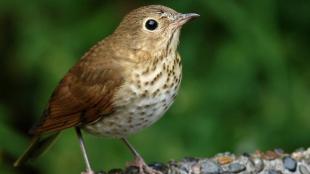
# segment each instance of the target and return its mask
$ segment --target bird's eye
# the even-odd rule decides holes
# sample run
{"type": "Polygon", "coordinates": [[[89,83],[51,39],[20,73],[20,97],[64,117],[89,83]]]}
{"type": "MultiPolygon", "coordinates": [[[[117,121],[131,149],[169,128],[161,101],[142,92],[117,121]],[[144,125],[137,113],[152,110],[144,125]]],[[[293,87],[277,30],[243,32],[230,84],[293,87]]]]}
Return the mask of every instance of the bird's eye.
{"type": "Polygon", "coordinates": [[[146,21],[145,25],[146,29],[150,30],[151,31],[155,30],[158,26],[158,22],[157,21],[153,19],[150,19],[146,21]]]}

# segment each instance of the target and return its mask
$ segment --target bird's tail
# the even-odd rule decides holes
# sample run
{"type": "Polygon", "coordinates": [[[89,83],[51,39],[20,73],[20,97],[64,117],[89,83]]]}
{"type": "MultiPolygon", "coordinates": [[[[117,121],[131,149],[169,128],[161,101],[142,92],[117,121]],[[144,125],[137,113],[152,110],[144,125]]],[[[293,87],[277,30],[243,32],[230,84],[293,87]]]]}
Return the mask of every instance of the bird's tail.
{"type": "Polygon", "coordinates": [[[56,138],[59,134],[61,132],[56,132],[54,133],[53,133],[45,135],[38,135],[34,136],[31,142],[31,143],[24,153],[14,162],[14,167],[17,167],[24,163],[28,161],[36,158],[45,152],[53,143],[56,138]]]}

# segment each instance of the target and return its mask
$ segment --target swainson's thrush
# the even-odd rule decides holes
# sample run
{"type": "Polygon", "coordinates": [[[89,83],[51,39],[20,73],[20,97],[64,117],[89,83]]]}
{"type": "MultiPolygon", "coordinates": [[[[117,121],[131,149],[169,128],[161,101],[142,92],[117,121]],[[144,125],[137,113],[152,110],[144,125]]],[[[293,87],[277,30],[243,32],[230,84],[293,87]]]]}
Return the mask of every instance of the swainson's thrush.
{"type": "Polygon", "coordinates": [[[30,146],[22,156],[13,165],[18,166],[22,163],[39,155],[49,146],[61,131],[67,128],[75,127],[80,143],[82,152],[85,160],[88,173],[92,173],[80,129],[81,128],[92,134],[103,136],[119,138],[123,140],[135,156],[135,164],[142,169],[150,171],[139,154],[127,141],[127,136],[151,125],[164,115],[175,99],[181,80],[181,59],[177,51],[181,26],[190,20],[200,15],[194,13],[182,14],[165,6],[155,5],[150,5],[133,10],[124,18],[113,34],[107,37],[91,48],[69,72],[63,78],[53,93],[39,123],[32,129],[33,139],[30,146]]]}

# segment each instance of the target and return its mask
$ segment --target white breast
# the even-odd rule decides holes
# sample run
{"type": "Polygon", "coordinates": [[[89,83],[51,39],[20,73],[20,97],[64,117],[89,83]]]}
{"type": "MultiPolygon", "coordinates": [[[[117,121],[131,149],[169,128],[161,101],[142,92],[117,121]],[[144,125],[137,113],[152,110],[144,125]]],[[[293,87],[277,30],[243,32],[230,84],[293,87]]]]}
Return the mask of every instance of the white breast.
{"type": "Polygon", "coordinates": [[[154,66],[137,67],[132,73],[131,79],[119,90],[118,95],[115,96],[116,110],[112,115],[106,117],[91,125],[85,127],[89,132],[100,135],[112,137],[123,137],[136,132],[144,128],[149,126],[158,120],[166,112],[173,102],[178,91],[181,79],[181,66],[180,59],[177,55],[173,57],[165,58],[161,60],[154,66]]]}

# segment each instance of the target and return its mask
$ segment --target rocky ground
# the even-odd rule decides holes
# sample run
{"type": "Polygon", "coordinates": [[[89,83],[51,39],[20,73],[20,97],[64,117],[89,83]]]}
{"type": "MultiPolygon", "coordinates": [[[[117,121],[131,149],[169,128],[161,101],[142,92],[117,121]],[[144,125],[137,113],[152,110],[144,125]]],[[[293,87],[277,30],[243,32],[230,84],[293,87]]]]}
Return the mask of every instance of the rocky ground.
{"type": "MultiPolygon", "coordinates": [[[[259,151],[252,154],[245,153],[241,155],[237,155],[230,153],[220,153],[211,158],[199,158],[191,157],[185,158],[179,161],[171,161],[165,164],[159,163],[149,164],[152,168],[164,174],[231,174],[235,173],[246,174],[310,174],[310,148],[306,149],[299,149],[294,152],[290,154],[284,152],[280,149],[276,149],[272,151],[263,152],[259,151]]],[[[120,174],[136,174],[141,173],[138,168],[133,167],[129,167],[123,170],[121,169],[114,169],[107,172],[99,172],[97,173],[120,174]]]]}

